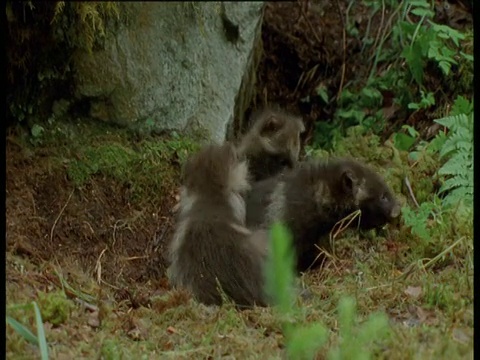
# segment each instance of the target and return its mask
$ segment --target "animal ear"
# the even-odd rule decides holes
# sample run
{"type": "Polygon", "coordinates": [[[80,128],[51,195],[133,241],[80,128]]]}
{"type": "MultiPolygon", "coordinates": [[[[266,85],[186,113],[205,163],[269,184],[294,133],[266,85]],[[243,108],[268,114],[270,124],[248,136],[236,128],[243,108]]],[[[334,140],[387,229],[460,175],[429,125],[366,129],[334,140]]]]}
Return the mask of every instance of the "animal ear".
{"type": "Polygon", "coordinates": [[[350,170],[344,170],[342,174],[342,178],[341,181],[343,190],[348,193],[353,193],[356,186],[358,180],[354,173],[350,170]]]}
{"type": "Polygon", "coordinates": [[[237,161],[239,157],[239,153],[233,143],[227,143],[226,147],[225,151],[226,150],[227,157],[229,162],[233,163],[237,162],[237,161]]]}
{"type": "Polygon", "coordinates": [[[281,121],[280,123],[280,119],[277,116],[272,114],[268,116],[265,120],[265,121],[260,130],[260,133],[262,136],[271,134],[277,132],[280,127],[281,121]]]}
{"type": "Polygon", "coordinates": [[[300,134],[305,132],[306,128],[305,130],[305,125],[302,119],[302,118],[298,117],[300,118],[297,118],[298,129],[300,134]]]}
{"type": "Polygon", "coordinates": [[[238,150],[240,149],[235,148],[235,152],[236,156],[235,157],[236,161],[242,162],[247,160],[247,156],[246,156],[245,152],[241,151],[238,150]]]}

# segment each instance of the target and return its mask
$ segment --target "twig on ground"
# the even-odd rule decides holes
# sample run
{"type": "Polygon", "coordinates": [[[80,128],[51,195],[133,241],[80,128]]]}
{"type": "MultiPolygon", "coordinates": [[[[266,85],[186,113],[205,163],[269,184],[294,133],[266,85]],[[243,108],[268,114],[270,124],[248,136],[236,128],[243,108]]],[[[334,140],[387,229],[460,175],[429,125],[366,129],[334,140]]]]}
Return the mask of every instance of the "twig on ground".
{"type": "Polygon", "coordinates": [[[342,32],[343,44],[343,54],[341,70],[341,79],[339,89],[337,93],[336,100],[338,101],[343,89],[343,85],[345,80],[346,58],[346,26],[344,18],[343,18],[340,5],[339,0],[336,0],[336,3],[338,11],[342,24],[343,28],[342,32]]]}
{"type": "Polygon", "coordinates": [[[101,283],[102,283],[116,290],[119,290],[122,289],[109,283],[102,279],[101,278],[101,283]]]}
{"type": "Polygon", "coordinates": [[[307,3],[306,10],[299,2],[300,6],[300,10],[302,15],[318,43],[320,44],[321,42],[321,40],[313,26],[307,16],[307,13],[309,9],[309,3],[307,0],[306,5],[307,3]]]}
{"type": "Polygon", "coordinates": [[[128,261],[140,259],[146,259],[150,257],[148,256],[134,256],[130,257],[123,258],[120,260],[127,261],[128,261]]]}
{"type": "Polygon", "coordinates": [[[69,202],[74,192],[74,189],[73,189],[70,194],[65,204],[61,210],[59,214],[55,220],[53,225],[51,229],[50,236],[50,242],[54,241],[53,240],[53,235],[55,227],[60,218],[69,202]]]}
{"type": "Polygon", "coordinates": [[[334,241],[339,234],[349,227],[352,222],[358,217],[359,223],[360,225],[361,211],[362,210],[356,210],[339,221],[335,224],[330,232],[330,245],[332,249],[332,253],[335,254],[334,241]],[[346,225],[345,224],[344,226],[345,222],[347,222],[346,225]]]}
{"type": "Polygon", "coordinates": [[[321,262],[320,267],[323,267],[323,265],[325,262],[327,257],[329,257],[335,259],[337,258],[335,256],[324,249],[320,248],[316,243],[315,246],[316,247],[318,251],[318,255],[316,257],[312,262],[307,268],[305,271],[308,271],[316,262],[322,255],[325,255],[321,262]]]}
{"type": "Polygon", "coordinates": [[[104,254],[108,248],[106,247],[105,247],[100,254],[97,260],[94,270],[97,274],[97,282],[99,285],[102,281],[101,276],[102,269],[101,264],[101,259],[104,254]]]}
{"type": "Polygon", "coordinates": [[[382,0],[382,7],[381,20],[380,25],[378,29],[377,35],[376,35],[374,43],[372,47],[374,49],[377,47],[379,39],[380,39],[380,35],[382,31],[384,26],[385,14],[385,0],[382,0]]]}
{"type": "Polygon", "coordinates": [[[83,300],[79,298],[75,298],[75,301],[90,311],[95,312],[95,311],[99,311],[99,309],[98,307],[83,300]]]}
{"type": "Polygon", "coordinates": [[[407,188],[409,192],[409,194],[411,198],[418,209],[420,207],[415,197],[410,183],[408,179],[408,177],[405,177],[404,181],[407,188]]]}
{"type": "Polygon", "coordinates": [[[397,280],[404,279],[411,275],[414,271],[419,269],[426,270],[434,264],[441,258],[444,256],[466,238],[462,237],[456,241],[433,258],[431,259],[421,259],[416,262],[409,265],[406,271],[397,277],[397,280]],[[422,262],[429,260],[425,264],[422,262]]]}

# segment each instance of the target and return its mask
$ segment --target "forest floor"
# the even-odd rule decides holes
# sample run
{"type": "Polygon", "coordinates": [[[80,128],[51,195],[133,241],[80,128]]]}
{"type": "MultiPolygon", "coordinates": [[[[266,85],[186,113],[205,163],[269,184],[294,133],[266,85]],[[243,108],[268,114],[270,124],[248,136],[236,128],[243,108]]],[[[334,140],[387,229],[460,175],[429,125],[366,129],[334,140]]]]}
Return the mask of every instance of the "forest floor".
{"type": "MultiPolygon", "coordinates": [[[[8,131],[6,149],[6,270],[7,314],[37,333],[34,311],[30,304],[35,301],[41,310],[50,359],[210,358],[285,358],[285,340],[278,314],[271,307],[237,311],[233,306],[209,307],[197,303],[185,292],[171,289],[165,276],[164,251],[174,225],[174,207],[178,200],[179,175],[182,162],[197,146],[196,140],[180,136],[138,137],[131,132],[82,119],[56,120],[35,137],[15,127],[8,131]]],[[[382,230],[359,234],[353,231],[342,232],[336,240],[335,255],[329,257],[322,268],[306,272],[301,279],[312,295],[299,300],[306,323],[322,322],[329,330],[330,338],[316,358],[327,359],[329,350],[342,348],[337,308],[341,297],[350,296],[356,300],[357,308],[353,331],[360,336],[362,324],[372,313],[382,312],[388,315],[390,330],[366,343],[362,350],[376,358],[389,359],[473,359],[473,260],[472,229],[459,228],[465,223],[459,221],[445,237],[422,244],[401,221],[382,230]],[[432,267],[423,266],[433,257],[432,267]]],[[[344,55],[338,41],[342,32],[341,21],[332,21],[338,12],[335,1],[321,9],[322,18],[294,3],[267,9],[263,35],[266,54],[259,72],[258,94],[268,93],[272,101],[282,101],[287,109],[301,111],[307,121],[329,117],[333,110],[314,104],[298,106],[302,91],[308,92],[308,81],[299,88],[297,79],[311,64],[322,63],[326,69],[340,69],[344,55]],[[275,47],[271,39],[279,31],[294,42],[275,47]],[[279,62],[285,55],[274,51],[290,52],[297,60],[294,67],[279,62]],[[305,29],[329,29],[328,33],[306,35],[305,29]],[[305,52],[292,53],[300,38],[305,52]],[[276,20],[286,18],[299,20],[293,24],[276,20]],[[310,15],[301,17],[301,10],[310,15]],[[309,53],[310,65],[305,63],[309,53]]],[[[411,164],[406,154],[392,149],[389,127],[383,136],[349,134],[336,148],[336,155],[349,155],[368,162],[380,172],[405,204],[412,200],[402,185],[404,176],[408,175],[419,200],[425,199],[431,191],[431,173],[438,163],[411,164]]],[[[7,325],[7,359],[40,359],[39,347],[7,325]]],[[[338,70],[310,76],[311,87],[321,79],[335,88],[342,80],[338,70]]],[[[416,128],[426,133],[432,123],[427,121],[416,128]]],[[[311,142],[311,132],[306,132],[304,146],[311,142]]],[[[347,44],[347,49],[355,49],[356,44],[347,44]]]]}
{"type": "MultiPolygon", "coordinates": [[[[281,323],[273,309],[257,309],[238,312],[232,306],[206,307],[198,304],[183,292],[169,289],[162,252],[174,225],[172,209],[177,201],[179,159],[195,146],[186,139],[162,139],[136,140],[120,130],[106,132],[104,125],[93,134],[96,125],[86,125],[84,120],[81,125],[58,123],[55,131],[45,133],[45,143],[30,145],[19,135],[9,135],[7,142],[7,245],[6,261],[7,315],[36,330],[33,308],[24,306],[36,300],[42,312],[51,359],[97,358],[101,355],[106,359],[142,357],[147,358],[250,358],[281,357],[285,347],[281,323]],[[83,127],[74,132],[67,128],[83,127]]],[[[383,341],[379,358],[394,359],[473,358],[473,247],[466,241],[448,253],[431,269],[411,267],[426,256],[419,248],[426,249],[400,222],[378,233],[357,234],[348,231],[337,238],[335,257],[329,258],[323,268],[307,272],[302,278],[303,285],[310,289],[312,296],[300,301],[308,322],[321,322],[332,331],[331,346],[338,344],[338,318],[336,310],[341,296],[349,295],[356,299],[360,324],[372,313],[382,311],[389,315],[393,333],[383,341]]],[[[389,146],[378,144],[378,137],[364,137],[362,141],[346,138],[346,143],[356,145],[343,149],[345,155],[352,152],[377,167],[404,202],[408,199],[400,193],[399,167],[389,146]]],[[[38,349],[9,327],[7,331],[7,358],[39,358],[38,349]]],[[[411,169],[412,179],[425,177],[424,173],[411,169]]]]}

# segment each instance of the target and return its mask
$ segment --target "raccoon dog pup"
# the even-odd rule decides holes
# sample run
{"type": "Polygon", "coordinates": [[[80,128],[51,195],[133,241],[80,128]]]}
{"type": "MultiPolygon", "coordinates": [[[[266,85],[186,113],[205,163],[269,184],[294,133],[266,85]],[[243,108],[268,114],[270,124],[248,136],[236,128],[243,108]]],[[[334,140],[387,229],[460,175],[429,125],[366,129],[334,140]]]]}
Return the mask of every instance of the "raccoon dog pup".
{"type": "Polygon", "coordinates": [[[298,160],[301,145],[300,140],[300,134],[305,131],[305,127],[301,118],[287,113],[276,107],[266,107],[253,113],[250,119],[251,124],[249,129],[240,139],[238,146],[239,153],[246,155],[249,163],[249,170],[253,181],[258,181],[276,175],[286,169],[295,167],[298,160]]]}
{"type": "Polygon", "coordinates": [[[264,282],[263,265],[267,255],[268,233],[262,230],[253,233],[245,227],[245,203],[242,195],[249,189],[247,161],[240,159],[236,149],[232,144],[227,143],[223,145],[208,145],[188,159],[184,167],[182,177],[183,182],[179,214],[175,231],[169,250],[171,263],[168,273],[171,284],[176,287],[183,287],[190,291],[197,300],[208,305],[215,304],[219,305],[222,301],[220,287],[224,294],[240,306],[266,305],[263,287],[264,282]]]}
{"type": "Polygon", "coordinates": [[[373,229],[384,225],[400,215],[400,205],[390,189],[381,176],[367,166],[357,161],[349,159],[332,159],[327,161],[310,161],[302,163],[298,168],[272,178],[256,183],[246,197],[247,209],[247,227],[252,228],[265,228],[277,220],[283,221],[292,231],[294,244],[297,255],[297,270],[301,272],[320,264],[314,262],[318,254],[317,244],[328,248],[328,235],[336,223],[354,211],[361,210],[360,225],[361,229],[373,229]]]}

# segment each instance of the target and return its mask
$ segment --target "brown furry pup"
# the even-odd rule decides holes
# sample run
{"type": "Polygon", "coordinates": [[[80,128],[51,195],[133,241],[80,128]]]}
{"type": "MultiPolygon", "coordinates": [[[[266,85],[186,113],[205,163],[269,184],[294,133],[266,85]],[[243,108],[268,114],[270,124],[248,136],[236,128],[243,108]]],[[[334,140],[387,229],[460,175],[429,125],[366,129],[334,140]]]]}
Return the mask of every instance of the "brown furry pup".
{"type": "Polygon", "coordinates": [[[315,260],[318,254],[317,243],[321,247],[328,248],[328,234],[337,222],[356,210],[361,209],[360,228],[369,229],[381,227],[400,215],[400,205],[383,179],[370,168],[356,161],[348,159],[333,159],[326,161],[314,161],[304,162],[295,169],[280,175],[254,184],[246,198],[247,208],[247,224],[249,228],[261,227],[266,228],[275,220],[281,220],[289,227],[293,234],[294,244],[297,254],[297,271],[302,271],[319,265],[315,260]]]}
{"type": "Polygon", "coordinates": [[[197,300],[208,305],[222,303],[220,288],[226,296],[240,306],[266,305],[263,287],[264,283],[263,266],[267,254],[268,240],[268,233],[262,230],[252,233],[245,226],[245,204],[242,195],[249,188],[247,162],[239,159],[235,146],[228,143],[220,146],[216,145],[206,146],[188,160],[184,168],[182,192],[180,202],[180,212],[169,252],[171,263],[168,272],[171,284],[189,289],[197,300]]]}
{"type": "Polygon", "coordinates": [[[238,149],[239,153],[246,155],[248,159],[252,181],[258,181],[276,175],[286,168],[293,168],[296,164],[298,160],[301,145],[300,140],[300,135],[305,129],[302,119],[284,112],[277,107],[267,107],[252,114],[250,121],[250,129],[241,138],[238,144],[238,149]]]}

